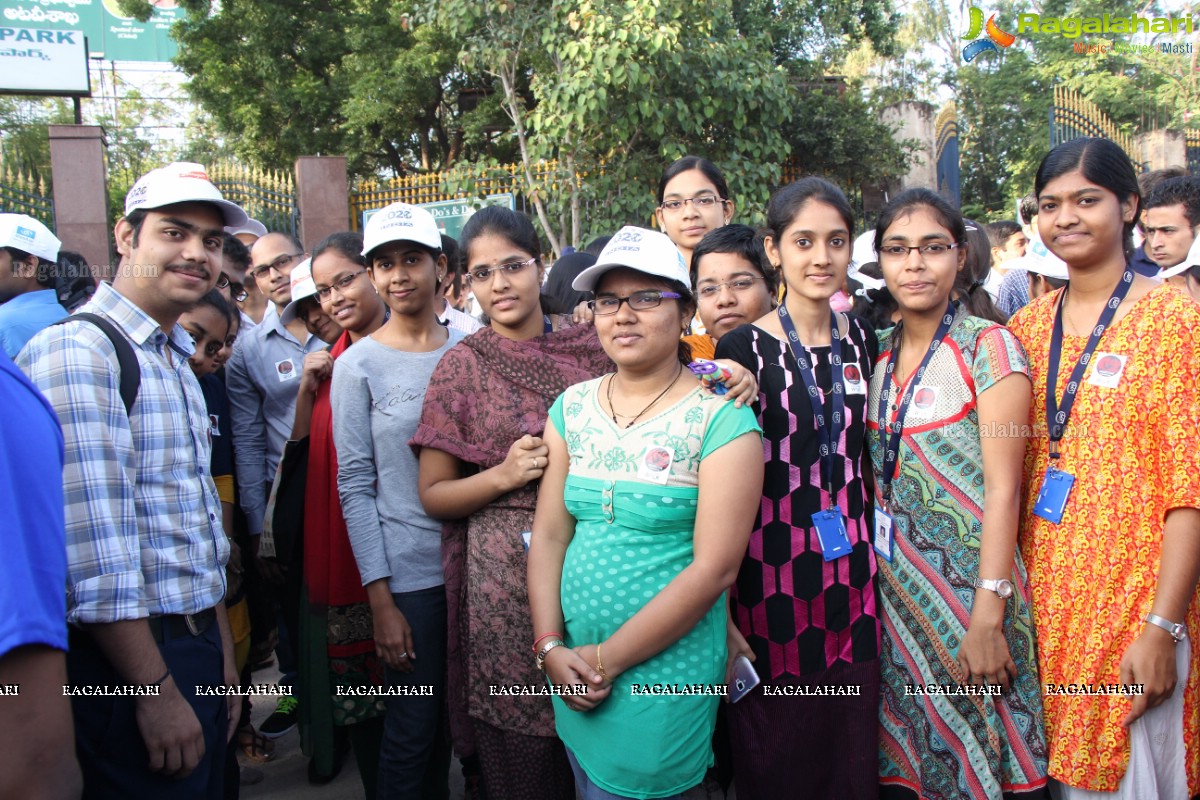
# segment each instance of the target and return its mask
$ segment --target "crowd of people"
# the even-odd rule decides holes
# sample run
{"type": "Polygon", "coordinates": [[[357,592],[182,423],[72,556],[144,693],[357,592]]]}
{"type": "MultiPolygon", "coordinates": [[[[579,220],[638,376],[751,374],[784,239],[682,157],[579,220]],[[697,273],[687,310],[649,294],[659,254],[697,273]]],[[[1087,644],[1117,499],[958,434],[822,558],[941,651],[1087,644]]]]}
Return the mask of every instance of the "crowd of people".
{"type": "Polygon", "coordinates": [[[62,280],[59,240],[32,217],[0,213],[0,358],[0,495],[14,524],[0,574],[0,797],[231,798],[297,725],[312,785],[329,783],[352,751],[365,798],[448,798],[450,770],[461,768],[468,797],[492,800],[736,797],[1188,800],[1200,790],[1200,399],[1192,371],[1200,353],[1200,179],[1177,169],[1138,174],[1121,149],[1107,139],[1077,139],[1048,152],[1014,219],[981,224],[926,188],[890,197],[873,230],[860,231],[845,193],[824,178],[804,177],[770,196],[762,230],[739,224],[725,175],[693,155],[669,164],[657,189],[656,230],[629,225],[549,265],[533,222],[519,212],[489,205],[471,216],[456,242],[423,207],[394,202],[351,230],[308,244],[266,229],[221,195],[199,165],[175,163],[146,173],[131,190],[114,233],[118,264],[96,287],[62,280]],[[275,661],[280,677],[270,688],[254,684],[253,671],[275,661]],[[250,723],[251,700],[275,705],[259,727],[250,723]]]}

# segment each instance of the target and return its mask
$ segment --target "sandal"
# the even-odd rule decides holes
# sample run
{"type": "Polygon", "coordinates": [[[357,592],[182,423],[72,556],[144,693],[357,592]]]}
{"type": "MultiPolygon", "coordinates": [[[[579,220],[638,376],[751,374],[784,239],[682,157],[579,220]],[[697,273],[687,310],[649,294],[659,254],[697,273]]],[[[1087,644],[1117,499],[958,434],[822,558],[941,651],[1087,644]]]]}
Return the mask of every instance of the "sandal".
{"type": "Polygon", "coordinates": [[[268,739],[258,732],[252,725],[238,727],[237,734],[238,745],[247,759],[256,763],[265,763],[273,760],[276,755],[274,742],[268,739]]]}

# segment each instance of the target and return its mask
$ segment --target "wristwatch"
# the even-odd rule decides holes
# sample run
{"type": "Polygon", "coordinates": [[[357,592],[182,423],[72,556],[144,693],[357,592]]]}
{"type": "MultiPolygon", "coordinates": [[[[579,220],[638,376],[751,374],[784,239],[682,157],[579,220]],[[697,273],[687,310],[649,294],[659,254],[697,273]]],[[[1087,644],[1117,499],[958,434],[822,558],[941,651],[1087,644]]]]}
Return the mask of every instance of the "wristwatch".
{"type": "Polygon", "coordinates": [[[549,651],[560,646],[565,646],[563,640],[555,638],[546,643],[536,654],[535,658],[537,667],[540,671],[545,672],[545,659],[549,651]]]}
{"type": "Polygon", "coordinates": [[[1145,618],[1145,622],[1155,625],[1167,631],[1172,637],[1177,645],[1186,638],[1186,628],[1184,624],[1180,623],[1174,623],[1164,618],[1149,612],[1145,618]]]}
{"type": "Polygon", "coordinates": [[[995,592],[1000,598],[1006,599],[1013,595],[1013,584],[1009,581],[1005,579],[994,580],[977,578],[974,584],[974,588],[981,588],[995,592]]]}

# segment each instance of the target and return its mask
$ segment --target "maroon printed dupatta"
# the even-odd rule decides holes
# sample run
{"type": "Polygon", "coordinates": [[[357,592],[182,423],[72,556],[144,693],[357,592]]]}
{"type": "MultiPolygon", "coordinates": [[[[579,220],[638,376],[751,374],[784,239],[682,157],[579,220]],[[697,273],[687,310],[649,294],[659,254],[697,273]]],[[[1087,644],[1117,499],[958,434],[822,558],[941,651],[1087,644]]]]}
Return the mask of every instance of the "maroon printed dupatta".
{"type": "MultiPolygon", "coordinates": [[[[428,386],[420,424],[410,445],[437,448],[483,470],[502,462],[514,441],[522,435],[542,436],[550,405],[567,387],[613,370],[613,365],[601,347],[595,329],[588,324],[558,330],[530,340],[512,341],[485,327],[449,350],[439,363],[428,386]]],[[[451,730],[457,752],[474,752],[473,730],[467,710],[468,688],[466,670],[467,652],[466,519],[443,524],[442,551],[448,618],[449,699],[451,712],[451,730]]],[[[533,491],[512,500],[532,502],[533,491]]]]}

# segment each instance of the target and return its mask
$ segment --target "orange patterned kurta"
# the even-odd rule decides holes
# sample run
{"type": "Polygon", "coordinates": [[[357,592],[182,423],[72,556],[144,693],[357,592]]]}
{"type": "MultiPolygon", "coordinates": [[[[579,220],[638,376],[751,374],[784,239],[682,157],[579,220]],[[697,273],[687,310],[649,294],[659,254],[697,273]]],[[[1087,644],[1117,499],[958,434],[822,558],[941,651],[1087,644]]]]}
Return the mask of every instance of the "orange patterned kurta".
{"type": "MultiPolygon", "coordinates": [[[[1200,391],[1195,373],[1200,360],[1200,307],[1171,286],[1159,286],[1135,302],[1125,317],[1105,333],[1086,372],[1060,445],[1059,467],[1077,478],[1060,525],[1056,526],[1031,513],[1049,461],[1045,406],[1050,337],[1060,291],[1039,299],[1016,314],[1009,325],[1029,353],[1035,426],[1027,454],[1020,545],[1031,583],[1041,681],[1045,684],[1117,684],[1121,658],[1145,627],[1143,620],[1152,607],[1162,548],[1164,517],[1174,507],[1200,507],[1200,391]],[[1112,389],[1089,382],[1113,372],[1119,362],[1102,354],[1126,357],[1118,384],[1112,389]]],[[[1051,776],[1068,785],[1098,791],[1116,791],[1130,759],[1129,738],[1120,724],[1132,704],[1128,697],[1048,695],[1043,699],[1051,776]]],[[[1200,626],[1200,598],[1193,597],[1186,620],[1192,651],[1184,702],[1184,729],[1189,795],[1200,792],[1200,626]]],[[[1059,400],[1088,339],[1068,335],[1064,341],[1058,381],[1059,400]]]]}

